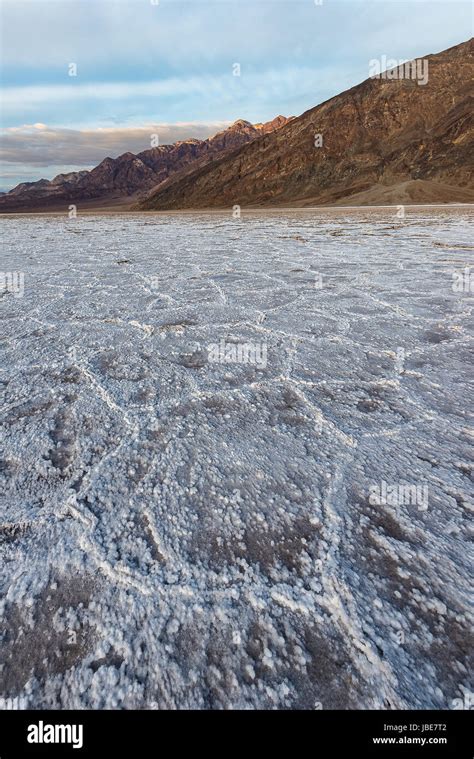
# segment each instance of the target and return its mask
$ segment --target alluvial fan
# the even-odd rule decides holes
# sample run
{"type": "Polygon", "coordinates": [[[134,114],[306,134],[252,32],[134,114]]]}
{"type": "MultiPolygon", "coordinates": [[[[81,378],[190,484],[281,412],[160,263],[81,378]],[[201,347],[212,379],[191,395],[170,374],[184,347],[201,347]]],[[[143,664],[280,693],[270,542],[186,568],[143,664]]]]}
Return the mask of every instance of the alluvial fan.
{"type": "Polygon", "coordinates": [[[4,436],[1,464],[3,502],[0,529],[4,667],[0,673],[1,696],[35,708],[453,708],[467,697],[469,652],[467,514],[472,501],[468,383],[471,362],[472,250],[468,209],[408,209],[403,219],[392,210],[345,211],[215,214],[6,218],[9,243],[3,262],[0,298],[4,336],[2,381],[4,436]]]}

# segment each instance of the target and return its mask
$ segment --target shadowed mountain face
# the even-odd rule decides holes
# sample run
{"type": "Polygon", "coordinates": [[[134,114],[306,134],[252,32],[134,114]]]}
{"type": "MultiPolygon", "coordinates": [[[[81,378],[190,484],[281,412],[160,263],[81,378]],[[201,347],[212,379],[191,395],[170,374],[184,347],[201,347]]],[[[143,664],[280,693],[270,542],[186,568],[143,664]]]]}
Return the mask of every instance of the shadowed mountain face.
{"type": "Polygon", "coordinates": [[[96,167],[90,171],[82,171],[59,175],[51,181],[45,179],[30,183],[22,183],[0,198],[0,211],[43,210],[63,209],[70,202],[81,202],[92,207],[99,205],[130,204],[132,198],[137,201],[139,194],[150,190],[190,164],[202,166],[262,135],[268,134],[284,125],[289,120],[281,115],[272,121],[255,125],[243,120],[238,120],[229,128],[206,140],[191,139],[149,149],[137,154],[127,152],[115,159],[107,157],[96,167]]]}
{"type": "Polygon", "coordinates": [[[355,194],[360,204],[377,204],[387,197],[387,188],[391,187],[390,202],[443,202],[474,201],[473,184],[473,39],[438,54],[426,56],[428,80],[424,85],[413,78],[372,78],[293,119],[279,130],[263,135],[220,159],[168,179],[141,203],[141,208],[162,210],[187,208],[282,205],[308,205],[340,203],[355,194]],[[407,182],[416,182],[407,193],[407,182]],[[436,182],[436,191],[429,191],[432,182],[436,182]]]}

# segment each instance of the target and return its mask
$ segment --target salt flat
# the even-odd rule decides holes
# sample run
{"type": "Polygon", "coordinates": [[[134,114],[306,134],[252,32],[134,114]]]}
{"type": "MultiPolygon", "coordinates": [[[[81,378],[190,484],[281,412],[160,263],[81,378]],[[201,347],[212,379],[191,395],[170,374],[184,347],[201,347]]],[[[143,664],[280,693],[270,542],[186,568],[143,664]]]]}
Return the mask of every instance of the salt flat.
{"type": "Polygon", "coordinates": [[[469,655],[467,517],[473,502],[469,379],[472,374],[471,210],[466,210],[411,209],[402,219],[391,209],[372,211],[253,213],[234,220],[231,214],[13,217],[4,220],[3,290],[0,294],[3,334],[0,569],[3,623],[1,695],[22,706],[52,708],[459,708],[469,700],[469,655]]]}

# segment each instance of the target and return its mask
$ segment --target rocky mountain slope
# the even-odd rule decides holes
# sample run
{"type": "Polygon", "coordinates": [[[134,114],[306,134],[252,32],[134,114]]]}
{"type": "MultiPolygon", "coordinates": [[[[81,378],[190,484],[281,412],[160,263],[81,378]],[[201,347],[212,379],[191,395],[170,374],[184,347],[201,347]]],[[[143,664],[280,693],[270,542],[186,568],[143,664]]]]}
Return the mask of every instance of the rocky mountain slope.
{"type": "Polygon", "coordinates": [[[43,179],[33,183],[21,183],[0,199],[0,211],[43,210],[53,210],[74,202],[89,205],[111,205],[123,203],[130,203],[130,199],[157,186],[176,172],[194,164],[201,166],[263,135],[267,135],[289,121],[286,117],[280,116],[269,122],[255,125],[240,119],[227,129],[206,140],[191,139],[148,149],[136,155],[129,151],[116,158],[107,157],[96,167],[90,171],[82,171],[59,175],[52,180],[43,179]]]}
{"type": "Polygon", "coordinates": [[[156,210],[210,207],[332,204],[351,201],[351,196],[358,195],[357,202],[374,205],[389,197],[392,203],[410,200],[412,193],[407,193],[406,182],[423,180],[416,187],[416,202],[465,202],[472,199],[473,177],[473,39],[438,54],[426,56],[428,63],[428,81],[423,85],[415,79],[371,78],[295,118],[275,132],[265,134],[219,159],[190,171],[182,172],[168,179],[141,203],[141,208],[156,210]],[[437,182],[433,193],[427,189],[432,182],[437,182]]]}

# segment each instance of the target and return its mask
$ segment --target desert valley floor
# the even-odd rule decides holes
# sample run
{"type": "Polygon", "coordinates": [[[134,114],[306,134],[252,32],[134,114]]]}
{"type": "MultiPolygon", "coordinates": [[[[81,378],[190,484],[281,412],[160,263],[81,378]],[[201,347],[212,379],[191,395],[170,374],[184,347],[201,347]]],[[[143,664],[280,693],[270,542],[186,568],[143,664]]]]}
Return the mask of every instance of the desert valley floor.
{"type": "Polygon", "coordinates": [[[0,696],[31,708],[452,708],[467,698],[469,649],[467,515],[473,501],[468,381],[472,370],[472,294],[466,279],[473,252],[470,209],[406,209],[405,219],[394,210],[291,211],[278,213],[206,214],[12,217],[3,219],[6,253],[1,268],[24,275],[16,292],[7,276],[0,297],[3,331],[1,492],[0,555],[3,667],[0,673],[0,696]],[[409,486],[412,498],[389,498],[409,486]]]}

